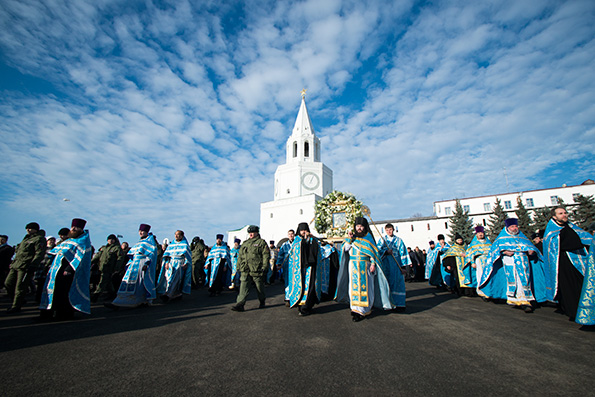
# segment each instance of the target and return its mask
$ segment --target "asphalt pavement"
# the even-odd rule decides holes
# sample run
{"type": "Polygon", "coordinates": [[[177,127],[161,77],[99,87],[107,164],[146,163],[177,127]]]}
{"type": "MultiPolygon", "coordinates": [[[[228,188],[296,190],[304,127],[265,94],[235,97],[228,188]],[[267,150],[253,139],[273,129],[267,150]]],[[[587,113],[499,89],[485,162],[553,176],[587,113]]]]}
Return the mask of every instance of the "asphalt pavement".
{"type": "MultiPolygon", "coordinates": [[[[500,396],[504,395],[567,396],[595,396],[595,332],[579,330],[579,325],[556,313],[554,307],[543,307],[530,314],[503,304],[487,303],[478,298],[458,297],[421,283],[409,283],[407,287],[407,310],[403,313],[375,311],[369,319],[356,323],[352,322],[348,306],[331,301],[316,306],[313,315],[301,318],[295,309],[284,307],[282,285],[267,286],[267,306],[260,310],[253,290],[243,313],[229,311],[237,295],[230,290],[217,297],[209,297],[205,289],[196,290],[179,301],[142,308],[113,311],[95,303],[90,316],[78,314],[73,322],[35,323],[38,312],[34,305],[26,305],[23,312],[15,315],[0,314],[0,396],[185,396],[189,395],[306,396],[500,396]]],[[[0,307],[10,306],[6,296],[1,294],[0,307]]]]}

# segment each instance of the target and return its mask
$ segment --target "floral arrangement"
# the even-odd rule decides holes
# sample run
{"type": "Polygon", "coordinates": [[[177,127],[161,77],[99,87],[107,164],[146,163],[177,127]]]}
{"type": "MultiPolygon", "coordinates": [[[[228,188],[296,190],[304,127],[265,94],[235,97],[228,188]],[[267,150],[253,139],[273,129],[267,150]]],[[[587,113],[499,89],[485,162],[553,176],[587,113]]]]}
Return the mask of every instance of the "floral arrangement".
{"type": "Polygon", "coordinates": [[[333,191],[324,198],[316,203],[315,208],[315,226],[318,233],[325,234],[326,237],[344,237],[349,229],[353,228],[354,224],[355,218],[362,215],[362,202],[356,199],[354,195],[337,191],[333,191]],[[345,213],[345,224],[340,227],[333,227],[333,214],[345,213]]]}

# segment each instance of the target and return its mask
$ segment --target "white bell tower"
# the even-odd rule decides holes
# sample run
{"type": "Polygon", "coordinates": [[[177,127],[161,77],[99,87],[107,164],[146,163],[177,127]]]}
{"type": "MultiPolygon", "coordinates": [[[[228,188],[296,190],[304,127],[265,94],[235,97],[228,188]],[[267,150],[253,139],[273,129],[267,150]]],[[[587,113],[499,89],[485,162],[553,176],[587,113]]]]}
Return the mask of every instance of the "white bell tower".
{"type": "MultiPolygon", "coordinates": [[[[274,201],[261,204],[260,227],[263,238],[277,241],[286,236],[288,229],[296,229],[298,222],[310,222],[314,216],[314,204],[333,190],[333,172],[321,162],[321,149],[320,140],[316,135],[309,116],[305,102],[306,89],[301,92],[302,99],[300,108],[291,134],[286,143],[286,163],[278,166],[275,173],[274,190],[274,201]]],[[[310,229],[315,235],[314,221],[310,225],[310,229]]]]}

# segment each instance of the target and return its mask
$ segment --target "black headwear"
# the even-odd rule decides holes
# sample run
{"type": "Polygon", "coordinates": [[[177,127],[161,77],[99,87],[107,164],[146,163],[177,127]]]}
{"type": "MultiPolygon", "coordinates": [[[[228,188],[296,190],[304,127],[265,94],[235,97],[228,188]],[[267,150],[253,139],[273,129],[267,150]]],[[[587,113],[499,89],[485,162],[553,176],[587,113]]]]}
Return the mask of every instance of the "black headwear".
{"type": "Polygon", "coordinates": [[[460,239],[464,240],[462,236],[458,233],[456,233],[455,236],[454,240],[455,240],[456,243],[456,240],[460,239]]]}
{"type": "Polygon", "coordinates": [[[305,230],[309,232],[310,232],[309,226],[308,223],[304,222],[300,223],[299,222],[297,229],[297,234],[301,234],[300,233],[301,230],[305,230]]]}
{"type": "Polygon", "coordinates": [[[38,231],[40,230],[40,228],[39,224],[35,222],[30,222],[32,223],[27,224],[25,228],[28,229],[32,229],[38,231]]]}
{"type": "Polygon", "coordinates": [[[370,228],[367,219],[364,217],[356,217],[354,223],[354,235],[357,237],[364,237],[370,232],[370,228]],[[364,230],[363,233],[358,233],[355,229],[355,225],[360,225],[364,226],[364,230]]]}

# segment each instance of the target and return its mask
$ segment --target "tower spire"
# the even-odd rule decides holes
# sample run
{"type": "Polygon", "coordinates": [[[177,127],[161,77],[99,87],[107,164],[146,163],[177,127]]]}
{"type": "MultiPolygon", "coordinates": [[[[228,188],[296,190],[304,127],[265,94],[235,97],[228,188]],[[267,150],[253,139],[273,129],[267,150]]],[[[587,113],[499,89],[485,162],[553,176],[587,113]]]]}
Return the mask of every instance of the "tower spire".
{"type": "Polygon", "coordinates": [[[292,136],[311,135],[315,135],[314,131],[306,106],[305,101],[306,89],[302,89],[301,94],[302,99],[300,108],[292,132],[292,136]]]}

